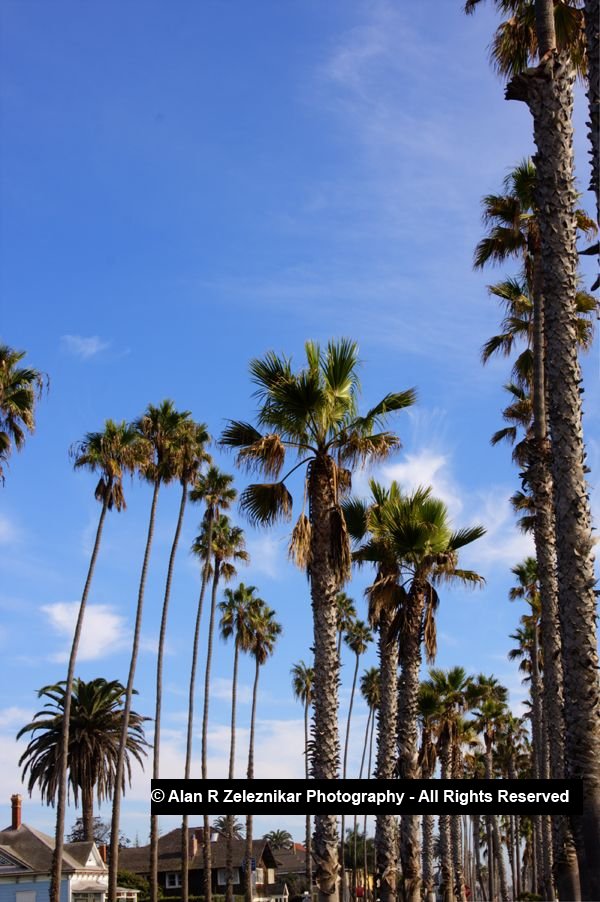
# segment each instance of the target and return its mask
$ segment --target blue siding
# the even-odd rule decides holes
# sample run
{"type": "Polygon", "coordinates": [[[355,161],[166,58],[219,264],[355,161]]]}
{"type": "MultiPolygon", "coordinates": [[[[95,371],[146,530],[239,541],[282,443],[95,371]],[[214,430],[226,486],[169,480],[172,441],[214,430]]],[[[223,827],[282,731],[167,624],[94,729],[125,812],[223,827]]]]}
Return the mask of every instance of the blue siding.
{"type": "MultiPolygon", "coordinates": [[[[36,902],[48,902],[49,898],[49,887],[50,883],[49,879],[42,879],[38,881],[23,881],[10,883],[0,882],[0,902],[16,902],[16,892],[23,892],[32,891],[36,892],[36,902]]],[[[66,878],[61,881],[61,897],[60,902],[68,902],[68,882],[66,878]]]]}

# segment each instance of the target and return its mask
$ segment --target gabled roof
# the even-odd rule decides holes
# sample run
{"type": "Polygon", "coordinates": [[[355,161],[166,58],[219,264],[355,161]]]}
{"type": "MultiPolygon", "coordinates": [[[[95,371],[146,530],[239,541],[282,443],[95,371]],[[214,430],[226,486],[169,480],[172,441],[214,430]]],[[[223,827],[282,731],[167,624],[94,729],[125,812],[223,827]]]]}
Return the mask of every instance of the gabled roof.
{"type": "MultiPolygon", "coordinates": [[[[173,872],[181,870],[181,828],[176,828],[158,839],[158,872],[168,871],[173,872]]],[[[119,865],[121,869],[141,874],[150,873],[150,845],[144,847],[121,849],[119,853],[119,865]]],[[[276,867],[275,857],[267,839],[258,839],[253,841],[252,857],[258,862],[262,857],[268,867],[276,867]]],[[[211,864],[213,869],[226,867],[227,841],[221,837],[216,841],[211,842],[211,864]]],[[[245,857],[245,840],[232,840],[233,867],[240,867],[245,857]]],[[[205,870],[201,839],[197,844],[197,853],[190,858],[189,869],[205,870]]],[[[190,828],[190,850],[192,850],[194,838],[199,832],[199,828],[190,828]]]]}
{"type": "MultiPolygon", "coordinates": [[[[33,872],[50,873],[55,842],[54,838],[25,824],[21,824],[17,829],[8,828],[0,832],[0,846],[11,856],[17,859],[26,868],[33,872]]],[[[94,843],[70,843],[64,845],[62,869],[64,873],[70,873],[84,869],[94,843]]],[[[105,870],[104,864],[101,869],[96,863],[97,870],[105,870]]],[[[18,872],[21,868],[17,866],[14,872],[18,872]]],[[[9,869],[4,871],[5,874],[10,873],[9,869]]]]}

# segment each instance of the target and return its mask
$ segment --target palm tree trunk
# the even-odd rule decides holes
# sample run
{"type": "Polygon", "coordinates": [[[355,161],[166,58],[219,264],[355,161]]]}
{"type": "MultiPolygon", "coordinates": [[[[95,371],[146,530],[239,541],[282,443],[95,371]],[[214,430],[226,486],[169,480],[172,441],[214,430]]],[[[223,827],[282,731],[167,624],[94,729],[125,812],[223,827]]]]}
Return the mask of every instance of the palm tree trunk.
{"type": "Polygon", "coordinates": [[[589,128],[588,136],[591,144],[591,161],[592,170],[590,188],[596,194],[597,222],[600,222],[600,200],[599,196],[600,180],[600,51],[599,31],[600,11],[598,0],[585,0],[585,24],[587,44],[588,72],[588,95],[590,120],[587,124],[589,128]]]}
{"type": "MultiPolygon", "coordinates": [[[[595,585],[589,500],[584,468],[585,454],[582,428],[581,397],[581,375],[577,353],[576,330],[577,253],[574,208],[576,197],[573,174],[572,119],[574,71],[567,54],[551,48],[538,66],[513,79],[507,90],[507,98],[526,101],[532,114],[536,147],[536,204],[539,210],[545,305],[549,410],[555,502],[559,596],[565,695],[565,752],[567,777],[584,779],[583,814],[572,819],[583,897],[587,899],[600,898],[600,876],[596,861],[600,842],[600,696],[595,609],[595,585]]],[[[549,11],[552,0],[536,0],[536,9],[549,11]]],[[[545,46],[539,35],[540,52],[545,46]]]]}
{"type": "Polygon", "coordinates": [[[105,492],[88,571],[80,604],[69,660],[65,690],[60,749],[60,762],[55,837],[55,844],[52,859],[49,895],[50,902],[59,902],[62,873],[62,862],[64,843],[65,816],[67,797],[67,787],[68,755],[71,700],[73,688],[75,666],[87,601],[99,551],[112,483],[111,479],[105,492]]]}
{"type": "MultiPolygon", "coordinates": [[[[454,887],[456,898],[461,902],[466,902],[466,898],[464,874],[462,863],[462,840],[461,819],[460,815],[450,816],[450,825],[454,878],[454,887]]],[[[452,754],[452,775],[453,779],[459,779],[461,775],[460,772],[460,749],[453,743],[452,754]]]]}
{"type": "MultiPolygon", "coordinates": [[[[450,816],[442,813],[439,817],[439,823],[441,854],[441,870],[442,896],[443,902],[454,902],[454,888],[450,816]]],[[[439,746],[439,753],[441,769],[441,780],[448,779],[451,772],[451,746],[448,737],[440,737],[439,746]]]]}
{"type": "MultiPolygon", "coordinates": [[[[153,779],[159,779],[160,733],[161,721],[163,660],[168,610],[175,559],[181,533],[188,493],[187,482],[183,482],[181,498],[178,517],[169,559],[163,604],[158,646],[156,680],[156,698],[153,751],[153,779]]],[[[151,815],[150,844],[150,902],[157,902],[158,898],[158,815],[151,815]]]]}
{"type": "MultiPolygon", "coordinates": [[[[239,645],[238,638],[236,637],[234,649],[234,660],[232,684],[232,700],[229,767],[229,780],[234,780],[235,750],[236,704],[239,654],[239,645]]],[[[226,902],[233,902],[233,815],[228,815],[226,822],[226,840],[227,844],[226,855],[226,902]]]]}
{"type": "Polygon", "coordinates": [[[90,785],[81,787],[82,809],[82,822],[83,826],[84,840],[88,842],[94,842],[94,821],[93,798],[93,786],[90,785]]]}
{"type": "MultiPolygon", "coordinates": [[[[368,858],[367,835],[367,814],[365,814],[363,824],[364,843],[363,845],[364,863],[365,885],[365,902],[367,902],[368,894],[368,858]]],[[[370,779],[371,771],[375,719],[373,717],[371,721],[368,768],[368,774],[370,779]]],[[[374,871],[375,869],[375,862],[374,864],[374,871]]]]}
{"type": "Polygon", "coordinates": [[[476,880],[480,887],[481,893],[484,900],[486,899],[485,885],[484,884],[481,865],[480,827],[480,818],[479,814],[472,815],[473,835],[473,843],[475,863],[476,880]]]}
{"type": "MultiPolygon", "coordinates": [[[[189,781],[191,772],[195,685],[198,654],[200,627],[205,593],[210,571],[210,556],[207,556],[203,569],[195,624],[189,689],[185,767],[184,774],[184,779],[189,781]]],[[[181,894],[182,902],[188,902],[189,896],[189,847],[188,814],[182,818],[181,843],[182,847],[181,894]]],[[[207,549],[212,547],[214,516],[210,513],[207,528],[207,549]]]]}
{"type": "MultiPolygon", "coordinates": [[[[398,762],[401,779],[418,779],[417,719],[418,715],[419,675],[421,660],[421,646],[422,624],[425,601],[425,587],[415,579],[405,602],[406,610],[404,627],[400,640],[400,673],[398,708],[398,762]]],[[[404,902],[421,902],[421,869],[418,815],[402,815],[400,830],[400,853],[404,883],[404,902]]]]}
{"type": "Polygon", "coordinates": [[[121,739],[117,761],[114,785],[112,815],[108,894],[109,902],[116,902],[119,843],[119,833],[121,798],[124,779],[125,756],[129,723],[141,629],[144,596],[147,573],[154,531],[155,517],[160,485],[160,478],[154,484],[154,488],[145,550],[139,587],[132,651],[127,685],[126,690],[121,739]]]}
{"type": "MultiPolygon", "coordinates": [[[[208,778],[207,767],[208,725],[209,715],[210,683],[217,593],[220,571],[220,562],[215,554],[214,561],[214,568],[211,598],[211,603],[207,647],[207,654],[205,672],[204,699],[202,734],[202,779],[204,780],[208,778]]],[[[212,896],[212,850],[211,845],[210,822],[208,815],[204,815],[203,822],[203,845],[205,902],[211,902],[212,896]]]]}
{"type": "MultiPolygon", "coordinates": [[[[252,874],[253,828],[253,818],[252,814],[248,814],[246,818],[245,876],[245,892],[246,902],[252,902],[253,893],[252,890],[252,874]]],[[[255,676],[253,689],[249,745],[247,775],[247,779],[250,780],[254,778],[254,743],[256,712],[257,694],[260,666],[259,662],[257,657],[255,664],[255,676]]]]}
{"type": "MultiPolygon", "coordinates": [[[[337,524],[340,515],[336,503],[333,463],[330,459],[317,458],[312,464],[309,481],[310,517],[312,526],[311,541],[311,599],[313,612],[314,660],[313,748],[312,765],[314,779],[337,779],[339,772],[338,692],[339,678],[339,658],[336,645],[337,632],[336,597],[341,585],[340,568],[331,551],[334,546],[334,517],[337,524]]],[[[312,855],[316,864],[315,876],[319,889],[319,902],[338,902],[339,861],[337,819],[335,815],[316,814],[312,855]]]]}
{"type": "MultiPolygon", "coordinates": [[[[397,683],[398,663],[398,642],[389,642],[389,633],[392,619],[387,611],[382,611],[378,632],[378,650],[380,677],[380,704],[377,714],[377,742],[376,775],[377,779],[393,779],[396,760],[396,746],[398,707],[398,687],[397,683]]],[[[398,846],[397,823],[394,815],[377,815],[375,826],[375,845],[377,860],[377,876],[379,883],[379,896],[382,902],[396,902],[398,869],[398,846]]]]}
{"type": "MultiPolygon", "coordinates": [[[[311,816],[307,813],[305,821],[305,870],[309,895],[309,900],[312,900],[312,863],[311,840],[311,816]]],[[[304,706],[304,730],[305,752],[305,779],[309,780],[309,730],[308,726],[309,716],[309,699],[307,694],[304,706]]]]}
{"type": "MultiPolygon", "coordinates": [[[[343,764],[342,777],[345,780],[347,773],[347,760],[349,741],[351,718],[357,677],[359,664],[359,655],[355,655],[355,665],[348,713],[346,729],[343,764]]],[[[346,895],[346,869],[344,866],[344,853],[345,837],[344,833],[345,821],[345,814],[341,815],[341,853],[342,867],[341,871],[342,877],[342,896],[345,901],[346,895]]],[[[354,887],[356,887],[356,861],[354,861],[353,875],[354,887]]]]}

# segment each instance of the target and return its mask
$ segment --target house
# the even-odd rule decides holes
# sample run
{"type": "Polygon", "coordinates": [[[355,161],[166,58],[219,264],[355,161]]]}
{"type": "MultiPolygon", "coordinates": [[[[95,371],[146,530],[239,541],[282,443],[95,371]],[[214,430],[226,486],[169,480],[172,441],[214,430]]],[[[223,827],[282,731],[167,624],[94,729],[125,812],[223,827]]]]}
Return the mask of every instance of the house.
{"type": "Polygon", "coordinates": [[[277,862],[277,874],[279,879],[290,878],[294,881],[300,878],[305,878],[306,874],[306,855],[305,846],[300,843],[293,843],[290,848],[279,848],[274,851],[277,862]]]}
{"type": "MultiPolygon", "coordinates": [[[[252,876],[253,898],[256,902],[287,902],[288,894],[287,887],[276,882],[276,860],[267,839],[253,840],[253,867],[252,876]]],[[[181,897],[181,828],[176,828],[158,839],[158,881],[166,897],[181,897]]],[[[204,882],[203,829],[189,827],[189,896],[204,895],[204,882]]],[[[227,877],[226,861],[227,851],[227,839],[217,834],[211,838],[211,877],[212,893],[222,895],[226,892],[227,877]]],[[[150,845],[144,847],[121,849],[119,859],[119,869],[131,871],[148,879],[150,871],[150,845]]],[[[245,840],[232,840],[234,895],[244,895],[243,873],[245,854],[245,840]]]]}
{"type": "MultiPolygon", "coordinates": [[[[54,838],[22,822],[21,817],[22,800],[20,795],[13,795],[11,799],[12,819],[11,826],[0,832],[0,902],[48,902],[52,861],[55,842],[54,838]]],[[[94,842],[64,843],[60,902],[105,902],[108,886],[108,869],[94,842]]],[[[125,902],[137,902],[137,890],[118,888],[117,895],[125,902]]]]}

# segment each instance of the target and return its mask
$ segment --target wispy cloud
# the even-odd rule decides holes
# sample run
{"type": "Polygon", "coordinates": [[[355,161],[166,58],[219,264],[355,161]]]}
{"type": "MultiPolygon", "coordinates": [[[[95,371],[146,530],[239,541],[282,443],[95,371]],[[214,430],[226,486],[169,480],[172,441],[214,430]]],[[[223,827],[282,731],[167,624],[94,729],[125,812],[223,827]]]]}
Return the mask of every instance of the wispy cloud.
{"type": "MultiPolygon", "coordinates": [[[[211,690],[210,692],[211,698],[222,700],[229,702],[231,701],[232,685],[232,680],[227,678],[214,678],[211,682],[211,690]]],[[[237,702],[243,704],[247,704],[251,702],[252,698],[252,687],[249,685],[238,683],[237,690],[237,702]]]]}
{"type": "Polygon", "coordinates": [[[248,539],[247,546],[251,560],[250,571],[260,573],[274,579],[282,577],[285,566],[286,550],[286,539],[279,538],[271,535],[261,535],[248,539]]]}
{"type": "Polygon", "coordinates": [[[18,541],[20,535],[20,531],[13,521],[10,520],[6,515],[0,514],[0,545],[10,545],[18,541]]]}
{"type": "MultiPolygon", "coordinates": [[[[97,604],[87,606],[78,655],[79,661],[99,659],[123,649],[130,642],[130,634],[124,617],[108,605],[97,604]]],[[[79,606],[79,602],[59,602],[45,605],[41,609],[48,619],[51,627],[57,635],[71,640],[74,632],[79,606]]],[[[62,663],[68,660],[68,651],[64,650],[50,655],[50,660],[62,663]]]]}
{"type": "Polygon", "coordinates": [[[61,342],[63,347],[67,352],[84,360],[92,358],[108,348],[110,343],[97,336],[93,336],[87,337],[78,335],[66,334],[61,337],[61,342]]]}

